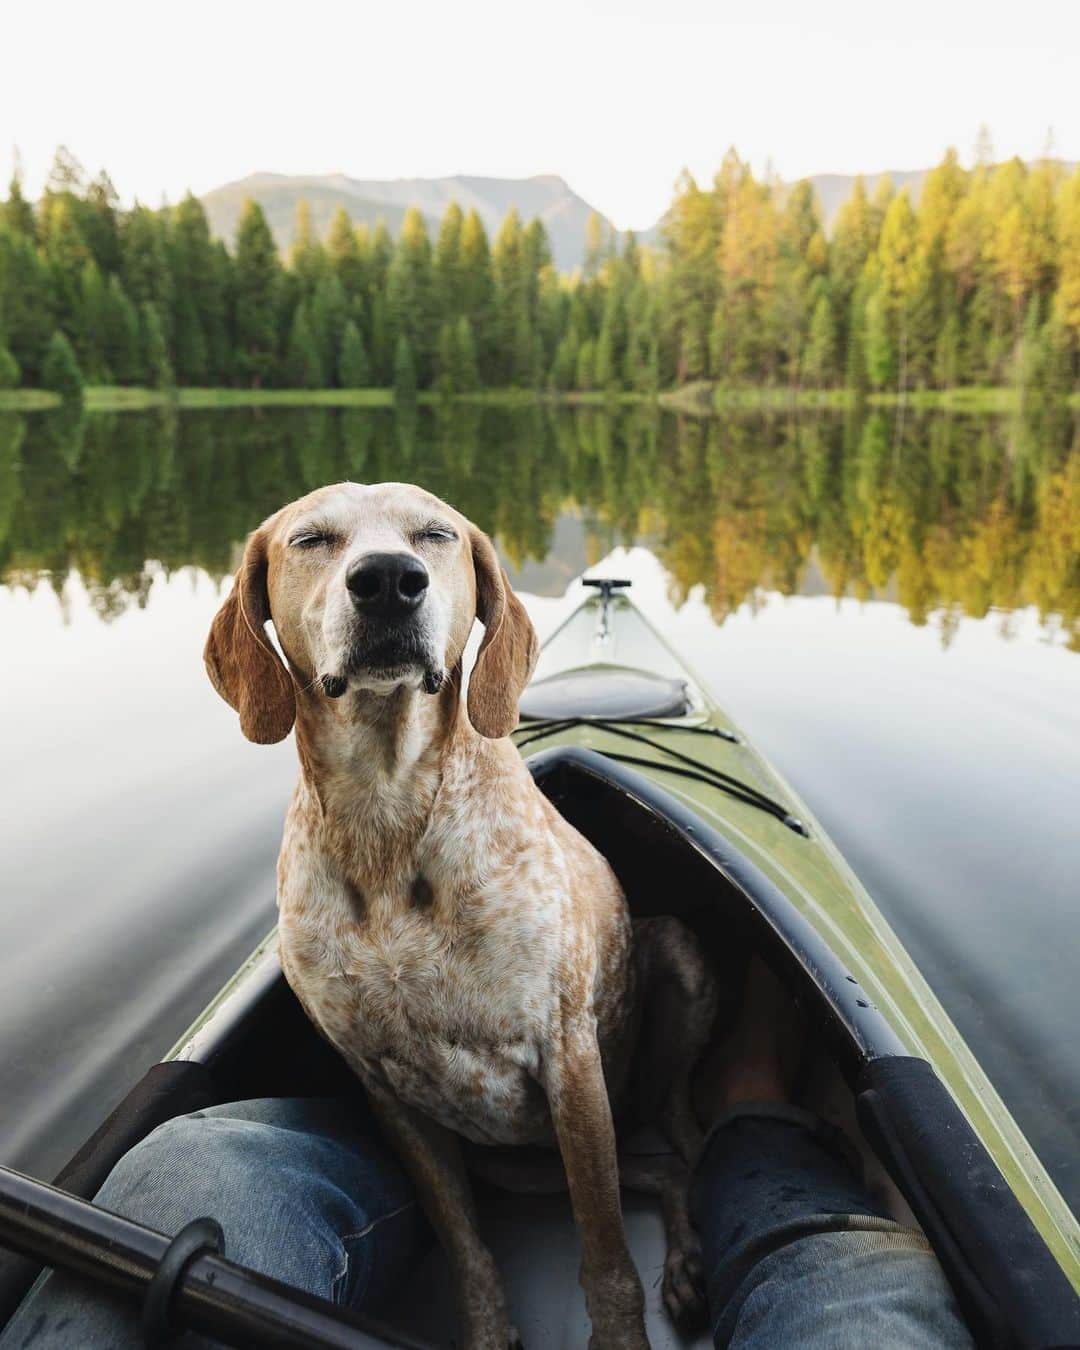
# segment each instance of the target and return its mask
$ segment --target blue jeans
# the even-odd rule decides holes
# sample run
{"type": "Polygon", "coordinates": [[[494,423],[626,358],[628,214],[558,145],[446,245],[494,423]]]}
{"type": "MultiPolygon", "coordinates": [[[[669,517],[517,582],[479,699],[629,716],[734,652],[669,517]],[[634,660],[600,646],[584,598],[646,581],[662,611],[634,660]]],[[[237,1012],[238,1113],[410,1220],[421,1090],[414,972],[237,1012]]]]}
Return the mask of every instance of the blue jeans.
{"type": "Polygon", "coordinates": [[[790,1106],[742,1104],[713,1125],[695,1175],[691,1208],[702,1242],[714,1345],[749,1350],[806,1350],[825,1346],[830,1350],[971,1350],[974,1344],[936,1257],[924,1236],[889,1219],[862,1184],[860,1160],[839,1131],[805,1111],[790,1106]]]}
{"type": "MultiPolygon", "coordinates": [[[[226,1257],[352,1309],[371,1307],[381,1289],[391,1288],[416,1260],[427,1232],[409,1183],[362,1106],[312,1099],[263,1099],[220,1106],[173,1119],[151,1133],[118,1163],[95,1198],[100,1205],[170,1235],[194,1218],[211,1214],[223,1225],[226,1257]]],[[[0,1337],[3,1350],[118,1350],[142,1345],[135,1304],[100,1291],[75,1275],[59,1272],[43,1276],[0,1337]]],[[[181,1341],[185,1347],[207,1346],[207,1339],[190,1334],[181,1341]]]]}
{"type": "MultiPolygon", "coordinates": [[[[972,1344],[936,1259],[924,1238],[881,1215],[858,1179],[839,1136],[803,1111],[785,1107],[743,1107],[714,1125],[696,1174],[692,1199],[703,1246],[714,1341],[743,1350],[864,1350],[868,1347],[967,1350],[972,1344]]],[[[279,1099],[231,1104],[177,1118],[153,1132],[117,1165],[96,1198],[102,1205],[171,1235],[192,1218],[210,1213],[222,1223],[228,1257],[340,1304],[371,1308],[380,1289],[392,1288],[418,1258],[427,1233],[406,1178],[360,1109],[326,1101],[279,1099]]],[[[74,1276],[57,1272],[44,1277],[0,1336],[0,1350],[114,1350],[141,1345],[135,1308],[74,1276]]],[[[188,1334],[184,1347],[205,1346],[207,1341],[188,1334]]]]}

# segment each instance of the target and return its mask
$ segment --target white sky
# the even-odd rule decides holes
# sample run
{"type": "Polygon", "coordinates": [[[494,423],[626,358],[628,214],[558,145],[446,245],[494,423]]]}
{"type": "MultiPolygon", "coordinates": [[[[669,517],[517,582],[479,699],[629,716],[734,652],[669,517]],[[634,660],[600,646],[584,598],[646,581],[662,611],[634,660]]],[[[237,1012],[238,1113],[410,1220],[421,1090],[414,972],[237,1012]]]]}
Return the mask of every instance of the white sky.
{"type": "Polygon", "coordinates": [[[745,0],[548,0],[303,0],[299,3],[188,0],[183,5],[111,0],[9,6],[0,79],[0,174],[7,180],[7,145],[21,148],[29,190],[39,190],[57,143],[66,143],[91,172],[107,167],[123,198],[156,203],[262,170],[374,177],[556,173],[621,227],[646,227],[663,212],[682,166],[708,180],[731,143],[760,170],[770,159],[781,176],[926,167],[953,143],[968,162],[980,123],[989,124],[997,154],[1036,157],[1052,127],[1054,147],[1064,158],[1080,158],[1080,4],[1075,0],[912,0],[902,5],[870,0],[756,0],[752,18],[745,0]]]}

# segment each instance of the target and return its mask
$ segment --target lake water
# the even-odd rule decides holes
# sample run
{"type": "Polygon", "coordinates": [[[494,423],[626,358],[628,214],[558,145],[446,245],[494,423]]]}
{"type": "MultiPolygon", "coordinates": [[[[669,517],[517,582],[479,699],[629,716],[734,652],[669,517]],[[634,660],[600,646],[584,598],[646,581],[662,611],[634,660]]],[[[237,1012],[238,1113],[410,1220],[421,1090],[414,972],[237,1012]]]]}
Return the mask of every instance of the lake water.
{"type": "Polygon", "coordinates": [[[0,416],[0,807],[0,1161],[50,1175],[130,1085],[166,1049],[273,920],[273,868],[295,762],[292,746],[252,747],[204,678],[200,646],[245,534],[279,504],[325,481],[411,479],[446,497],[492,534],[543,636],[578,599],[577,577],[615,551],[643,606],[820,816],[950,1011],[1075,1210],[1078,1206],[1080,839],[1080,437],[1071,422],[887,414],[693,420],[649,409],[555,411],[533,406],[414,414],[348,410],[0,416]]]}

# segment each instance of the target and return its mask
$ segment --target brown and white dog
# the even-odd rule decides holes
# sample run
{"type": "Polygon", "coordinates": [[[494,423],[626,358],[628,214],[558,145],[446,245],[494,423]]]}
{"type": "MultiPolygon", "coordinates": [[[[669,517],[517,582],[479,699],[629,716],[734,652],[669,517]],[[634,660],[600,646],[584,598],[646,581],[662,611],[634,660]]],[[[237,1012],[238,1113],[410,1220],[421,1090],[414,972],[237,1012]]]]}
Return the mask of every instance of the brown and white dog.
{"type": "Polygon", "coordinates": [[[582,1277],[597,1350],[645,1347],[642,1287],[623,1236],[613,1112],[631,1096],[631,1053],[645,1039],[661,1047],[648,1075],[668,1086],[659,1119],[682,1156],[673,1167],[625,1166],[624,1181],[662,1196],[668,1232],[665,1302],[674,1316],[697,1312],[702,1297],[696,1243],[686,1215],[686,1167],[700,1142],[689,1104],[688,1076],[709,1032],[714,1004],[712,983],[695,943],[676,920],[651,920],[632,928],[622,891],[608,863],[540,794],[507,734],[516,726],[518,698],[536,662],[537,637],[486,536],[448,505],[413,485],[342,483],[316,491],[271,515],[250,537],[233,587],[214,620],[204,653],[210,678],[253,742],[280,742],[295,724],[301,774],[286,821],[278,868],[281,961],[288,981],[311,1019],[362,1080],[387,1135],[399,1152],[452,1264],[462,1343],[471,1350],[503,1350],[515,1340],[495,1264],[479,1235],[457,1135],[480,1145],[557,1145],[583,1243],[582,1277]],[[463,703],[461,658],[476,618],[486,629],[463,703]],[[676,1035],[639,1034],[644,1007],[652,1022],[674,1007],[683,1021],[676,1035]],[[264,628],[271,618],[287,664],[282,663],[264,628]]]}

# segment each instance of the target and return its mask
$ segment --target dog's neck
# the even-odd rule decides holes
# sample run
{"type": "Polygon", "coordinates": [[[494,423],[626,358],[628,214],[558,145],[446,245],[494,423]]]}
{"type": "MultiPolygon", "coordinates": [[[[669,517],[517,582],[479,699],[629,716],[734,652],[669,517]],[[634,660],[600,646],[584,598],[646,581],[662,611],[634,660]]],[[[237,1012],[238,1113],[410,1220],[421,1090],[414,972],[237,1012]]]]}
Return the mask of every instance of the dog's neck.
{"type": "Polygon", "coordinates": [[[403,686],[386,695],[354,689],[335,701],[313,691],[297,699],[296,738],[304,783],[321,812],[327,842],[351,870],[384,872],[389,857],[404,858],[426,828],[443,778],[447,759],[463,742],[476,737],[462,708],[460,667],[450,675],[437,695],[403,686]]]}

